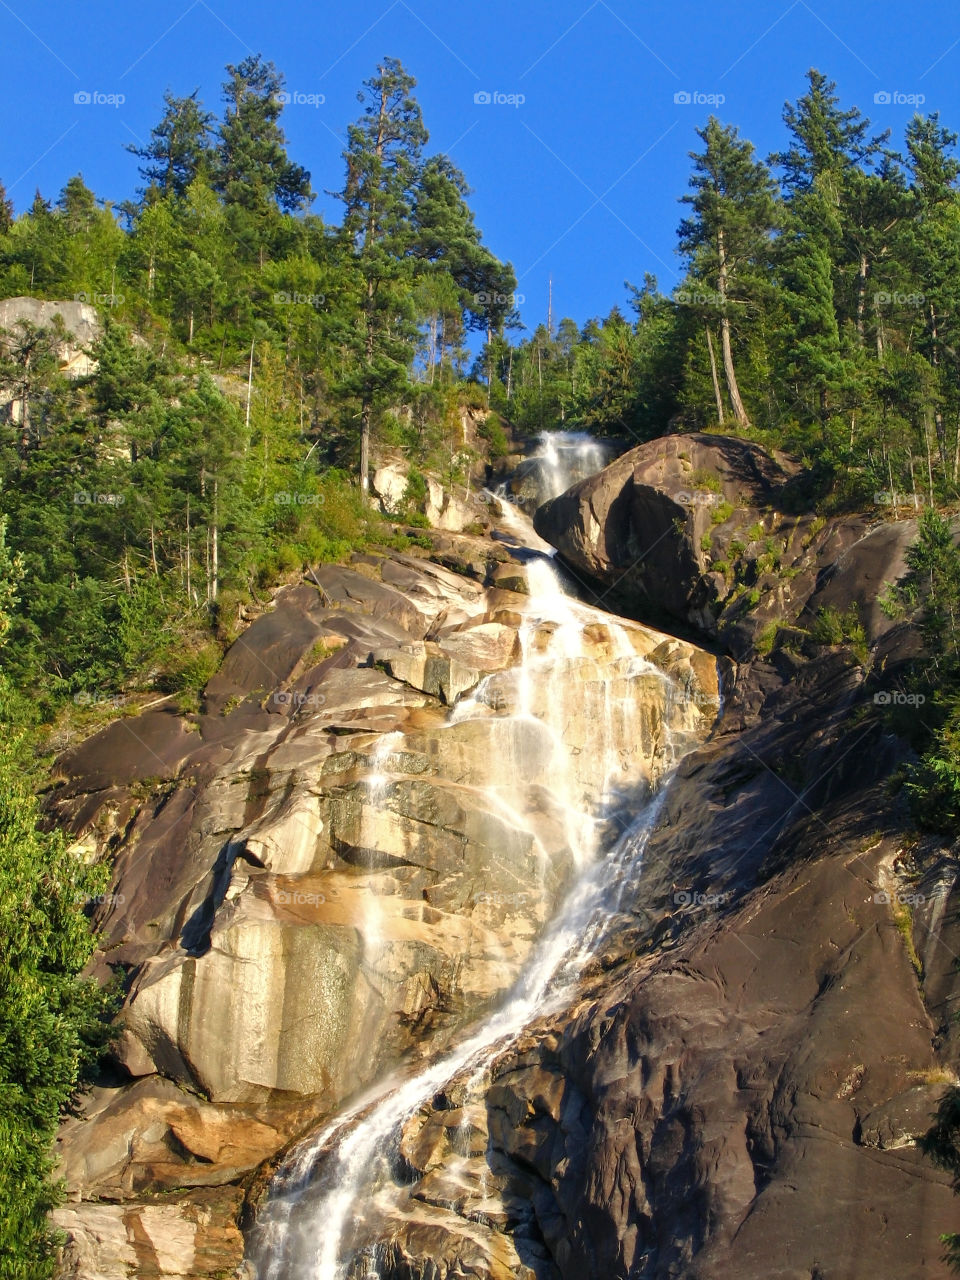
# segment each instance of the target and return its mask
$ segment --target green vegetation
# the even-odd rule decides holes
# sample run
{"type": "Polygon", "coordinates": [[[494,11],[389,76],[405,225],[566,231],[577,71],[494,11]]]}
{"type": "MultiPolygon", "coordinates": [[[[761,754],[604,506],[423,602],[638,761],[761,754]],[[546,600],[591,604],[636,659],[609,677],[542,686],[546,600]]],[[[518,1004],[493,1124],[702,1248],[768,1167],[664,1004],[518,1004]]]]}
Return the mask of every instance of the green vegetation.
{"type": "MultiPolygon", "coordinates": [[[[5,1280],[36,1280],[53,1274],[53,1239],[47,1217],[59,1194],[50,1180],[50,1151],[60,1112],[69,1104],[79,1080],[96,1059],[105,1040],[104,1019],[110,1000],[96,983],[77,979],[95,946],[83,908],[105,890],[104,869],[88,867],[82,858],[70,852],[62,835],[40,830],[37,802],[32,793],[32,768],[22,735],[15,728],[23,710],[6,677],[0,675],[0,937],[4,941],[0,953],[0,1276],[5,1280]]],[[[5,521],[0,520],[0,646],[8,639],[23,565],[5,549],[5,521]]]]}
{"type": "MultiPolygon", "coordinates": [[[[953,1194],[960,1194],[960,1086],[953,1084],[941,1097],[933,1124],[926,1134],[917,1141],[918,1148],[939,1167],[951,1174],[953,1194]]],[[[944,1260],[954,1272],[960,1273],[960,1233],[949,1233],[939,1237],[945,1248],[944,1260]]]]}

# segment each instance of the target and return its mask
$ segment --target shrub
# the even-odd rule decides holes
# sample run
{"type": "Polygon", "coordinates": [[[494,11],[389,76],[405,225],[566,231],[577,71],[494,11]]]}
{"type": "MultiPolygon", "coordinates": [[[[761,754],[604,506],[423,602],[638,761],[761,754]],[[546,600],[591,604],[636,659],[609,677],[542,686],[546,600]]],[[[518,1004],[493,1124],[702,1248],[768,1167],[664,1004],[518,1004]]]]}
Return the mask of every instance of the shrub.
{"type": "Polygon", "coordinates": [[[506,456],[509,451],[509,444],[500,419],[497,415],[492,413],[487,415],[485,420],[478,429],[478,435],[487,442],[489,458],[494,459],[506,456]]]}
{"type": "Polygon", "coordinates": [[[695,489],[706,490],[718,494],[722,493],[722,484],[718,476],[707,468],[698,468],[691,471],[690,482],[695,489]]]}
{"type": "Polygon", "coordinates": [[[820,609],[810,633],[814,641],[819,644],[834,646],[849,643],[860,663],[865,664],[868,658],[868,649],[866,635],[860,620],[857,606],[855,602],[845,612],[828,606],[820,609]]]}

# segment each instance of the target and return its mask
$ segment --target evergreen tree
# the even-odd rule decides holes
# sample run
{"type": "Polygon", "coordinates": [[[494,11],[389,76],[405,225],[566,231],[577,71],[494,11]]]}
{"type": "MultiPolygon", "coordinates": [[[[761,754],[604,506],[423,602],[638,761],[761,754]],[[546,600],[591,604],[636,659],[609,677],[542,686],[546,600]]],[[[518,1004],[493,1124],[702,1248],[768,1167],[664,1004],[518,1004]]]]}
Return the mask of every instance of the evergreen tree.
{"type": "Polygon", "coordinates": [[[189,186],[196,178],[207,175],[210,163],[210,141],[215,117],[204,109],[198,98],[198,90],[184,97],[177,97],[168,89],[164,94],[165,111],[161,120],[151,131],[150,139],[146,146],[126,145],[126,149],[144,162],[137,169],[148,186],[143,193],[150,201],[157,196],[184,198],[189,186]]]}
{"type": "Polygon", "coordinates": [[[750,421],[741,396],[734,363],[731,316],[732,309],[757,305],[762,295],[771,232],[776,222],[775,187],[765,164],[754,159],[753,144],[740,138],[738,130],[711,117],[706,127],[697,131],[706,146],[702,153],[691,152],[695,170],[689,182],[693,192],[680,198],[692,207],[692,216],[682,221],[679,232],[681,249],[690,261],[693,278],[715,292],[720,332],[723,369],[733,414],[740,428],[749,429],[750,421]]]}
{"type": "Polygon", "coordinates": [[[4,185],[0,182],[0,236],[5,235],[12,227],[14,219],[14,207],[12,201],[8,198],[4,185]]]}
{"type": "Polygon", "coordinates": [[[226,106],[213,162],[213,185],[226,204],[231,226],[241,245],[250,244],[261,268],[264,264],[270,232],[275,229],[280,211],[297,212],[313,200],[309,173],[287,156],[285,135],[281,126],[283,79],[272,62],[264,62],[260,55],[252,55],[237,65],[228,65],[229,80],[222,85],[226,106]]]}
{"type": "Polygon", "coordinates": [[[411,95],[416,83],[396,59],[387,58],[357,97],[363,105],[363,117],[348,128],[348,146],[344,154],[347,170],[345,186],[340,194],[345,210],[341,234],[355,257],[363,288],[360,323],[355,333],[359,368],[356,385],[360,406],[360,481],[364,493],[368,488],[371,426],[376,405],[403,387],[416,333],[410,303],[414,261],[410,254],[416,239],[412,218],[421,172],[421,154],[428,137],[417,102],[411,95]]]}

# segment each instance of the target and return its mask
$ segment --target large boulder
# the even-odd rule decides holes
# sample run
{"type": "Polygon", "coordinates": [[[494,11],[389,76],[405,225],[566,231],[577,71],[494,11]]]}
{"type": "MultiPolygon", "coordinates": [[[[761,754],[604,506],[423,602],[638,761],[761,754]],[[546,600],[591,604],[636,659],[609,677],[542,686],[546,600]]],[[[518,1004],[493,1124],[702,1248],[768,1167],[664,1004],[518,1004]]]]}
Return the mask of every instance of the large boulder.
{"type": "Polygon", "coordinates": [[[554,547],[584,586],[587,599],[597,598],[634,616],[687,626],[723,643],[732,656],[743,659],[769,644],[783,625],[809,632],[821,609],[856,610],[870,644],[879,641],[895,627],[879,603],[885,584],[894,583],[905,571],[904,553],[916,536],[916,520],[883,521],[858,515],[826,519],[795,511],[796,465],[743,440],[704,434],[668,436],[634,448],[604,469],[538,509],[533,520],[538,533],[554,547]]]}

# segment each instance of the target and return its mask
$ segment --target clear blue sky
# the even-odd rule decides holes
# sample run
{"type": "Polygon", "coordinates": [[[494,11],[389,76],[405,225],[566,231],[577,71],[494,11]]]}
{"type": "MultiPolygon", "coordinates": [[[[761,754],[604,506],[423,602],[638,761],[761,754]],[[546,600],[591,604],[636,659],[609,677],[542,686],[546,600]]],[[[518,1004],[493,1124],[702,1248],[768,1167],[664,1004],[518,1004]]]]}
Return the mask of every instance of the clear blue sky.
{"type": "MultiPolygon", "coordinates": [[[[656,0],[652,3],[605,0],[348,0],[338,3],[268,0],[124,0],[0,0],[0,46],[3,50],[0,174],[20,210],[30,202],[36,185],[50,199],[78,169],[101,198],[129,198],[138,182],[135,162],[122,143],[146,138],[158,117],[164,88],[183,94],[198,87],[208,106],[219,111],[223,66],[255,50],[276,62],[293,93],[325,100],[289,106],[283,115],[292,156],[311,171],[316,191],[341,186],[343,128],[357,113],[356,91],[384,54],[399,57],[415,77],[433,149],[449,152],[475,190],[471,200],[488,244],[517,267],[524,320],[530,327],[545,317],[548,276],[553,276],[554,313],[584,320],[626,300],[623,284],[653,270],[667,289],[677,281],[676,230],[695,130],[712,111],[738,125],[764,155],[782,144],[781,106],[803,92],[805,71],[813,64],[837,80],[843,102],[859,104],[879,127],[892,126],[897,143],[914,107],[907,102],[875,103],[875,94],[924,95],[923,112],[940,109],[944,122],[960,130],[960,9],[954,0],[842,0],[840,5],[802,0],[656,0]],[[122,105],[74,103],[77,93],[125,96],[122,105]],[[522,104],[474,101],[477,93],[524,96],[522,104]],[[683,94],[725,95],[722,105],[674,100],[683,94]]],[[[336,217],[336,203],[321,194],[314,208],[336,217]]]]}

